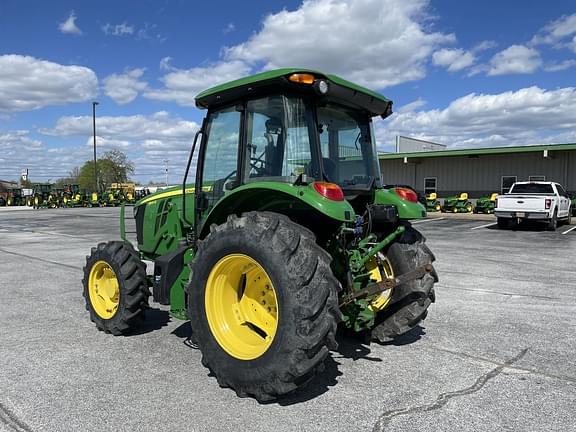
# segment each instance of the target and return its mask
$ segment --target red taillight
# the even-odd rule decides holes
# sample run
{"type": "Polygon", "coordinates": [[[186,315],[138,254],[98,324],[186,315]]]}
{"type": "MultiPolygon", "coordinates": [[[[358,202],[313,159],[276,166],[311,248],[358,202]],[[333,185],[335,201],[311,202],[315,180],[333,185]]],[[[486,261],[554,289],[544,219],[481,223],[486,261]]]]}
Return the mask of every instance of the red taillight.
{"type": "Polygon", "coordinates": [[[321,195],[328,199],[336,201],[344,201],[344,195],[342,189],[337,185],[333,183],[325,182],[314,182],[313,185],[314,189],[321,195]]]}
{"type": "Polygon", "coordinates": [[[550,209],[551,207],[552,200],[548,198],[546,199],[545,200],[545,209],[550,209]]]}
{"type": "Polygon", "coordinates": [[[418,198],[416,193],[412,190],[407,188],[395,188],[395,191],[397,195],[401,197],[401,198],[411,202],[417,203],[418,202],[418,198]]]}

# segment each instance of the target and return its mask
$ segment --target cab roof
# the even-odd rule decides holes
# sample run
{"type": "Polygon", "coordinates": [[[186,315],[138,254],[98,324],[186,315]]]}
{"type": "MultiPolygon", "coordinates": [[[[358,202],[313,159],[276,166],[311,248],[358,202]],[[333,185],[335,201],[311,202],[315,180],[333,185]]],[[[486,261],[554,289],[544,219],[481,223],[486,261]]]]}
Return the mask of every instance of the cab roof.
{"type": "Polygon", "coordinates": [[[346,80],[336,75],[323,73],[315,70],[298,68],[281,68],[260,73],[218,85],[203,91],[196,96],[195,100],[197,108],[206,109],[240,100],[253,95],[264,93],[278,93],[282,91],[307,92],[313,92],[312,85],[293,83],[287,78],[293,74],[312,74],[316,80],[322,79],[329,83],[329,91],[325,98],[339,100],[370,112],[373,116],[378,115],[386,117],[392,113],[392,101],[376,92],[346,80]]]}

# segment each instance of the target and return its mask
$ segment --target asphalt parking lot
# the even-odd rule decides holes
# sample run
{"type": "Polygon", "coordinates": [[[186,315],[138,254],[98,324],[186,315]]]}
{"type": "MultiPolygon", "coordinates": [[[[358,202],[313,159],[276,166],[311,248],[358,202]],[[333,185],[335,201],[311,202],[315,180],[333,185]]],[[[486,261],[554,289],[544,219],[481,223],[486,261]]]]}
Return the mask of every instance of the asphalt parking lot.
{"type": "Polygon", "coordinates": [[[341,337],[339,350],[327,361],[326,372],[308,388],[280,402],[262,405],[251,399],[239,399],[231,389],[221,389],[200,362],[200,353],[187,345],[188,324],[168,318],[166,308],[154,304],[147,325],[140,334],[117,338],[97,331],[88,318],[81,294],[82,268],[86,254],[97,242],[118,238],[118,209],[0,209],[0,430],[5,431],[285,431],[497,431],[576,431],[576,284],[575,271],[576,237],[576,227],[562,226],[554,233],[532,226],[504,231],[496,229],[493,216],[441,215],[415,223],[438,258],[435,264],[441,280],[436,287],[437,299],[422,327],[397,342],[385,345],[364,345],[341,337]]]}

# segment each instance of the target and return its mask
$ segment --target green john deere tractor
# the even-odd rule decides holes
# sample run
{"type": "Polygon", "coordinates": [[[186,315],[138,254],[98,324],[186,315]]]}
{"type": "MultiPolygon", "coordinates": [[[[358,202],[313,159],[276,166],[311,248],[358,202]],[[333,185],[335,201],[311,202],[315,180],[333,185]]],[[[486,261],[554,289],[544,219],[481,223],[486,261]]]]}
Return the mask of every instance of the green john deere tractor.
{"type": "Polygon", "coordinates": [[[426,195],[426,210],[430,212],[440,212],[442,207],[440,202],[438,199],[436,191],[426,195]]]}
{"type": "Polygon", "coordinates": [[[51,206],[52,197],[51,193],[52,189],[52,185],[48,183],[38,183],[33,185],[33,191],[31,203],[34,208],[43,208],[51,206]]]}
{"type": "Polygon", "coordinates": [[[473,204],[469,201],[467,192],[463,192],[458,195],[448,197],[444,199],[444,204],[441,209],[442,212],[465,213],[472,213],[473,209],[473,204]]]}
{"type": "Polygon", "coordinates": [[[251,396],[261,401],[277,398],[301,387],[324,369],[324,360],[337,346],[335,337],[337,325],[375,341],[388,342],[419,325],[435,298],[433,286],[437,280],[432,254],[421,235],[408,221],[427,216],[414,191],[400,187],[383,190],[371,117],[391,115],[391,101],[374,92],[334,76],[307,70],[280,68],[208,89],[196,96],[196,105],[208,112],[192,144],[183,185],[144,197],[134,205],[138,249],[126,239],[122,206],[120,231],[122,239],[94,246],[84,268],[83,292],[91,319],[100,330],[117,335],[135,330],[145,315],[151,288],[155,302],[170,306],[172,317],[191,321],[191,341],[202,351],[202,363],[214,373],[221,387],[232,387],[239,396],[251,396]],[[197,155],[194,184],[187,184],[188,172],[197,155]],[[143,260],[154,261],[153,275],[148,276],[143,260]]]}
{"type": "Polygon", "coordinates": [[[488,196],[485,196],[478,198],[474,207],[473,212],[476,213],[490,214],[494,213],[495,206],[498,193],[493,193],[488,196]]]}
{"type": "Polygon", "coordinates": [[[20,206],[25,205],[26,201],[21,188],[11,188],[7,190],[7,194],[5,199],[6,203],[6,206],[20,206]]]}

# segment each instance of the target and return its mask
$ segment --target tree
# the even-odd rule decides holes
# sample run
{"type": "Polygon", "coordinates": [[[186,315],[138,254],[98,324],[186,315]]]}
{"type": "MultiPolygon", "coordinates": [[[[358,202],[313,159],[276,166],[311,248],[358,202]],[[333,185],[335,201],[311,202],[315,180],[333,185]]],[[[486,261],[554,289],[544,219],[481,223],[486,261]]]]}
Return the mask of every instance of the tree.
{"type": "MultiPolygon", "coordinates": [[[[134,165],[127,157],[124,153],[118,150],[112,150],[105,153],[97,160],[98,180],[98,191],[106,190],[112,183],[126,183],[129,179],[129,175],[134,173],[134,165]]],[[[81,189],[93,190],[94,186],[94,161],[86,161],[78,171],[77,181],[81,189]]]]}

